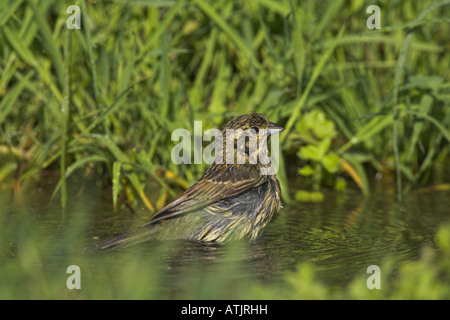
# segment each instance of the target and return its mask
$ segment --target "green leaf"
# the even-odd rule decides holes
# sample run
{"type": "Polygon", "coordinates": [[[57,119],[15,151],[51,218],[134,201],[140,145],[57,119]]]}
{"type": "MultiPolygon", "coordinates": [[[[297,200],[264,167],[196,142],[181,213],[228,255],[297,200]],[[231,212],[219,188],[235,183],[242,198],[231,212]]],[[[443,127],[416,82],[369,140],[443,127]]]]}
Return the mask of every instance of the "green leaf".
{"type": "Polygon", "coordinates": [[[319,161],[320,159],[319,153],[320,155],[319,148],[316,146],[311,144],[304,147],[300,148],[298,155],[301,159],[310,160],[314,160],[319,161]]]}
{"type": "Polygon", "coordinates": [[[310,144],[303,147],[299,149],[298,155],[301,159],[321,161],[327,152],[330,146],[331,142],[332,141],[328,138],[321,141],[316,145],[310,144]]]}
{"type": "Polygon", "coordinates": [[[319,142],[318,146],[319,156],[319,160],[322,160],[325,155],[329,149],[329,148],[331,144],[331,139],[329,138],[327,138],[319,142]]]}
{"type": "Polygon", "coordinates": [[[345,191],[347,187],[347,184],[345,179],[341,177],[338,177],[335,182],[335,186],[334,187],[336,191],[345,191]]]}
{"type": "Polygon", "coordinates": [[[307,165],[305,165],[305,166],[299,169],[298,168],[298,173],[304,176],[312,176],[310,175],[314,174],[314,170],[311,166],[307,165]]]}
{"type": "Polygon", "coordinates": [[[298,190],[295,195],[295,199],[296,201],[305,202],[320,202],[324,200],[324,195],[323,193],[319,191],[315,191],[311,192],[302,190],[298,190]]]}
{"type": "Polygon", "coordinates": [[[321,111],[317,110],[312,110],[304,115],[300,121],[296,125],[296,130],[301,136],[306,137],[313,139],[317,139],[334,138],[337,134],[334,122],[328,119],[325,114],[321,111]]]}
{"type": "Polygon", "coordinates": [[[325,155],[322,160],[322,164],[327,171],[331,173],[336,173],[339,168],[339,158],[337,155],[333,154],[327,154],[329,155],[325,155]]]}

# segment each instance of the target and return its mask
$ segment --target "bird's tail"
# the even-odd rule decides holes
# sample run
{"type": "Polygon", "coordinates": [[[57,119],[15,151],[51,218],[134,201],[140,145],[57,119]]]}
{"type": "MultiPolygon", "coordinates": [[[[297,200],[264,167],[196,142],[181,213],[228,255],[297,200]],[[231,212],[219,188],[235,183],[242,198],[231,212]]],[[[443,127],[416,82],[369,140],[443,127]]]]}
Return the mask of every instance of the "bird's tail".
{"type": "Polygon", "coordinates": [[[129,242],[129,234],[127,233],[118,236],[114,238],[98,243],[93,246],[92,245],[92,249],[101,249],[99,250],[110,249],[115,248],[126,247],[129,242]]]}
{"type": "Polygon", "coordinates": [[[150,239],[154,237],[152,230],[146,230],[143,228],[130,233],[126,233],[118,236],[111,239],[100,242],[92,246],[91,249],[103,250],[108,249],[124,248],[133,245],[143,242],[150,239]]]}

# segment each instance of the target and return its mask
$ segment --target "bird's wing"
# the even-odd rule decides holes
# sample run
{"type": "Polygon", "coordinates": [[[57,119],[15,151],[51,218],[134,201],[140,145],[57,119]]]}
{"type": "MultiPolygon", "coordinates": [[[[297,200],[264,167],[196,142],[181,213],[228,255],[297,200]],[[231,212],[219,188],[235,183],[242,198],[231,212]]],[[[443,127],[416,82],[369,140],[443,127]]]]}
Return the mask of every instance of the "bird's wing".
{"type": "Polygon", "coordinates": [[[192,186],[168,205],[155,214],[150,222],[143,226],[144,227],[159,221],[171,218],[203,208],[223,199],[235,196],[251,188],[257,187],[266,181],[267,176],[262,175],[256,166],[247,166],[244,170],[237,165],[233,166],[213,165],[196,184],[192,186]]]}

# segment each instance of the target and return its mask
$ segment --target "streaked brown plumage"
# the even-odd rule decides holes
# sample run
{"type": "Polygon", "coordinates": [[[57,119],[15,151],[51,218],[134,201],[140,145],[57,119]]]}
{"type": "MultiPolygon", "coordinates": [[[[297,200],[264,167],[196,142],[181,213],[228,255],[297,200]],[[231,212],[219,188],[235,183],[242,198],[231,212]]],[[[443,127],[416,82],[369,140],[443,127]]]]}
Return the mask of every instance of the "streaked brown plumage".
{"type": "MultiPolygon", "coordinates": [[[[186,239],[210,242],[225,242],[245,238],[256,239],[275,213],[280,209],[280,186],[276,175],[262,175],[260,169],[270,167],[271,163],[263,164],[258,157],[257,163],[248,161],[252,155],[250,149],[246,138],[245,164],[222,164],[216,160],[199,181],[188,189],[168,205],[154,215],[150,221],[135,231],[98,244],[97,248],[123,247],[151,239],[186,239]]],[[[241,129],[245,131],[251,129],[258,131],[263,129],[276,133],[284,129],[268,120],[263,116],[256,113],[237,117],[228,122],[222,131],[223,155],[224,163],[227,153],[226,144],[226,129],[241,129]]],[[[267,153],[267,144],[256,151],[267,153]]],[[[236,161],[237,149],[236,145],[231,150],[234,154],[236,161]]],[[[267,140],[267,135],[262,137],[267,140]]]]}

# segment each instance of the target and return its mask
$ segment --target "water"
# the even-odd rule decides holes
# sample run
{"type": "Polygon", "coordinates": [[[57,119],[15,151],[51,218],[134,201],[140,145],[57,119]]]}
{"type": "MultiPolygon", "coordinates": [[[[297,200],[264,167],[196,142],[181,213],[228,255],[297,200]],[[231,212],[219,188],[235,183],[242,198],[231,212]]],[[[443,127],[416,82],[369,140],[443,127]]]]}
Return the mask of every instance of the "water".
{"type": "Polygon", "coordinates": [[[0,218],[0,250],[0,280],[2,287],[0,298],[51,299],[84,299],[97,298],[148,299],[171,298],[243,299],[252,297],[264,297],[264,285],[279,289],[286,286],[286,277],[295,272],[297,266],[307,263],[314,267],[314,280],[337,291],[348,286],[355,278],[367,276],[366,271],[369,265],[381,266],[392,257],[398,263],[418,260],[425,246],[434,247],[434,236],[439,225],[450,221],[450,192],[446,191],[408,194],[399,206],[392,194],[377,192],[366,198],[356,191],[326,193],[324,203],[296,203],[284,207],[268,226],[260,239],[252,243],[242,242],[225,245],[207,245],[189,241],[150,242],[125,249],[102,252],[85,250],[90,245],[134,228],[145,222],[145,218],[124,210],[115,212],[111,206],[110,191],[92,183],[72,193],[67,210],[63,213],[57,201],[49,202],[49,191],[42,189],[35,195],[24,200],[10,200],[7,193],[2,193],[3,212],[0,218]],[[71,265],[78,265],[81,271],[81,290],[68,290],[66,284],[69,275],[66,268],[71,265]]]}

